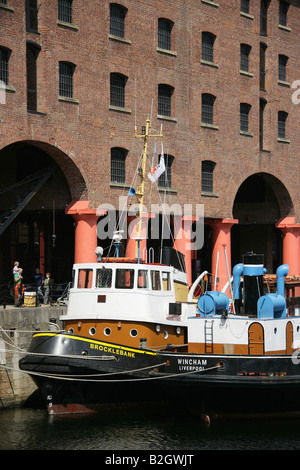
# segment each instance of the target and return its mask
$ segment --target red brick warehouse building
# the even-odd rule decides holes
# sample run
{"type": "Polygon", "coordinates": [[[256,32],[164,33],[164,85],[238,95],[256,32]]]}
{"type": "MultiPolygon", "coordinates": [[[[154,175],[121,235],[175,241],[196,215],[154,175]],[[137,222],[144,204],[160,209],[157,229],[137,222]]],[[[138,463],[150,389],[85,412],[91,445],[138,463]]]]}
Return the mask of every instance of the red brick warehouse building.
{"type": "MultiPolygon", "coordinates": [[[[37,264],[43,272],[50,270],[59,283],[70,279],[74,253],[76,261],[94,260],[97,243],[108,248],[109,241],[97,240],[98,207],[107,202],[118,209],[120,196],[126,195],[133,182],[142,147],[142,141],[134,137],[134,128],[142,126],[150,112],[152,128],[158,131],[163,124],[163,144],[168,169],[158,182],[158,195],[154,195],[154,187],[147,183],[155,203],[166,202],[168,206],[190,204],[194,212],[185,220],[184,235],[188,241],[193,222],[197,222],[195,207],[204,204],[205,234],[203,249],[187,251],[184,244],[177,245],[185,254],[190,281],[205,269],[217,273],[222,284],[226,276],[223,247],[226,243],[229,265],[241,261],[241,255],[250,250],[263,253],[268,272],[274,272],[279,263],[288,262],[291,273],[300,273],[300,202],[299,198],[300,108],[297,82],[300,78],[300,0],[162,0],[158,1],[130,0],[110,1],[52,0],[43,3],[36,0],[0,0],[0,79],[2,84],[0,100],[0,213],[7,216],[0,221],[0,280],[9,280],[13,261],[18,258],[28,278],[37,264]]],[[[149,239],[148,248],[157,247],[159,242],[149,239]]],[[[128,238],[124,243],[129,254],[132,244],[128,238]]],[[[159,214],[152,214],[151,223],[159,218],[159,214]]],[[[159,155],[161,138],[157,138],[156,142],[159,155]]]]}

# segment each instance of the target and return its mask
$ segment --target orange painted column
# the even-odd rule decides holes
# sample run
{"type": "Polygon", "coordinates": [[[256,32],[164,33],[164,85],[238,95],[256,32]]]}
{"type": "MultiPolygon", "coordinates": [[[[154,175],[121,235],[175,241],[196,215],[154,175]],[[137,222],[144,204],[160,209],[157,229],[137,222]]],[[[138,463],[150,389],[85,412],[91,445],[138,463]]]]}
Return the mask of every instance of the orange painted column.
{"type": "Polygon", "coordinates": [[[296,275],[300,275],[300,224],[295,223],[295,217],[289,217],[280,219],[276,225],[277,228],[280,228],[283,234],[283,264],[289,265],[289,274],[296,275]]]}
{"type": "Polygon", "coordinates": [[[238,219],[213,219],[206,222],[211,226],[212,230],[212,290],[214,290],[214,286],[216,281],[216,290],[222,291],[222,289],[228,281],[228,277],[224,246],[226,250],[229,272],[231,277],[231,228],[234,224],[238,223],[238,219]]]}
{"type": "Polygon", "coordinates": [[[95,253],[95,250],[97,246],[97,220],[100,215],[96,209],[91,209],[90,206],[89,201],[74,201],[66,208],[65,213],[72,216],[75,221],[75,244],[74,263],[93,262],[97,262],[97,257],[95,253]]]}
{"type": "MultiPolygon", "coordinates": [[[[126,249],[126,257],[137,258],[138,256],[137,239],[136,241],[137,233],[137,228],[139,219],[135,216],[128,216],[128,237],[126,249]]],[[[151,214],[143,213],[142,218],[141,230],[140,237],[141,238],[139,246],[140,260],[147,260],[147,245],[148,223],[149,219],[151,216],[151,214]]]]}
{"type": "Polygon", "coordinates": [[[182,253],[185,257],[186,270],[187,276],[187,282],[189,286],[192,284],[192,248],[193,244],[191,241],[191,228],[194,221],[195,217],[190,216],[186,216],[180,217],[176,216],[176,223],[174,219],[174,243],[173,248],[182,253]]]}

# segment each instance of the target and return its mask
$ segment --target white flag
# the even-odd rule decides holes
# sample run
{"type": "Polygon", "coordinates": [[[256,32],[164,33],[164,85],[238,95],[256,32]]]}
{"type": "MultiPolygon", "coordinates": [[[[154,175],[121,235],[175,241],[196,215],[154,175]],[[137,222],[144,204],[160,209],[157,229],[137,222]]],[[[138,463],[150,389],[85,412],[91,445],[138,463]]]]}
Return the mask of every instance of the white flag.
{"type": "Polygon", "coordinates": [[[165,166],[163,148],[163,144],[159,163],[154,167],[151,170],[148,175],[148,177],[153,184],[162,174],[163,174],[165,170],[165,166]]]}

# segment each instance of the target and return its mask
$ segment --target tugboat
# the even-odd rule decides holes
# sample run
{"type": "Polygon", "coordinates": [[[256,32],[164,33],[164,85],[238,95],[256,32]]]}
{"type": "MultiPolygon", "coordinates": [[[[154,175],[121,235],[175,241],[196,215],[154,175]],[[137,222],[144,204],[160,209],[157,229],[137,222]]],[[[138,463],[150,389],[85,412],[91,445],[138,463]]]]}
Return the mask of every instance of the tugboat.
{"type": "MultiPolygon", "coordinates": [[[[27,354],[19,362],[19,368],[31,375],[41,392],[50,414],[94,411],[108,405],[114,406],[135,403],[171,401],[204,413],[223,412],[291,412],[300,411],[298,396],[300,391],[300,368],[297,348],[300,344],[300,317],[288,311],[285,296],[285,278],[289,272],[286,264],[277,269],[277,292],[264,294],[265,272],[262,255],[246,253],[242,262],[234,267],[230,298],[225,292],[207,291],[195,299],[197,289],[206,272],[202,273],[189,290],[183,255],[171,249],[166,250],[161,262],[156,264],[143,261],[137,249],[137,258],[102,258],[101,250],[97,250],[99,262],[75,264],[73,282],[70,292],[67,313],[59,319],[64,323],[64,331],[38,331],[34,333],[27,354]]],[[[146,124],[141,181],[137,194],[142,203],[150,123],[147,119],[146,124]]]]}

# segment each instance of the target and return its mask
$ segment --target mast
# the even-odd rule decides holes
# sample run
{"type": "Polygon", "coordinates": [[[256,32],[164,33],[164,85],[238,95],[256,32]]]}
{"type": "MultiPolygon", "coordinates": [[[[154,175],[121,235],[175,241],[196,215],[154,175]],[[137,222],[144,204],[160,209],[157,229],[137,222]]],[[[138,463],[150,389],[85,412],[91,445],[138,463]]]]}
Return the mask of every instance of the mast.
{"type": "Polygon", "coordinates": [[[144,138],[144,145],[142,159],[142,165],[139,171],[139,175],[141,179],[140,184],[137,189],[135,194],[137,198],[139,205],[139,209],[138,216],[139,218],[137,226],[137,250],[139,254],[139,243],[141,239],[142,219],[144,198],[145,192],[146,165],[147,160],[147,156],[148,138],[151,137],[162,137],[162,127],[159,134],[152,135],[150,134],[151,124],[149,114],[146,119],[146,125],[142,127],[142,135],[137,135],[135,127],[135,137],[144,138]]]}

